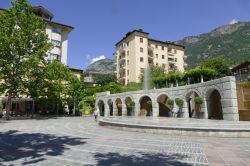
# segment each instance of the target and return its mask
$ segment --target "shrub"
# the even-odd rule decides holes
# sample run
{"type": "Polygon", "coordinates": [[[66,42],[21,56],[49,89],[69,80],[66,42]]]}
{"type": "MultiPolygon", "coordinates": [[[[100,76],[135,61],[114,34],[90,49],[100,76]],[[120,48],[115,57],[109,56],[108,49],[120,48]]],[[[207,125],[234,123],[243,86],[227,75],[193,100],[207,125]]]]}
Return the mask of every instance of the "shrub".
{"type": "Polygon", "coordinates": [[[174,100],[173,100],[169,98],[169,100],[168,98],[165,104],[166,105],[170,107],[172,109],[174,104],[174,100]]]}
{"type": "Polygon", "coordinates": [[[198,96],[199,97],[195,97],[194,102],[195,100],[195,103],[199,105],[203,104],[204,100],[203,102],[203,98],[202,98],[198,96]]]}
{"type": "Polygon", "coordinates": [[[182,107],[184,103],[184,100],[178,98],[176,99],[175,100],[176,105],[179,105],[177,106],[182,107]]]}

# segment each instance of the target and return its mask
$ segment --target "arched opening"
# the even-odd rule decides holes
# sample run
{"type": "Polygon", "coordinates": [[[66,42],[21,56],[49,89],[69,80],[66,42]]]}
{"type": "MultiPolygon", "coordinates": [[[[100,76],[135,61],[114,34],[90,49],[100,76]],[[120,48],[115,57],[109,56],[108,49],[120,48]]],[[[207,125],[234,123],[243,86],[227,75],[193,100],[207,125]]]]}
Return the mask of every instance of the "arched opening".
{"type": "Polygon", "coordinates": [[[117,100],[116,98],[116,105],[118,112],[118,116],[122,116],[122,101],[119,97],[117,100]]]}
{"type": "Polygon", "coordinates": [[[130,97],[127,97],[125,100],[127,111],[127,116],[134,116],[135,113],[134,112],[135,105],[133,101],[130,97]]]}
{"type": "Polygon", "coordinates": [[[151,97],[145,96],[141,98],[140,101],[140,116],[153,116],[152,107],[152,100],[149,98],[151,97]]]}
{"type": "Polygon", "coordinates": [[[98,105],[99,112],[100,116],[104,116],[105,112],[105,108],[104,103],[102,100],[99,100],[98,105]]]}
{"type": "Polygon", "coordinates": [[[169,107],[165,104],[168,98],[168,96],[166,95],[160,95],[157,99],[157,101],[159,105],[159,116],[162,117],[170,117],[171,111],[169,107]]]}
{"type": "Polygon", "coordinates": [[[217,91],[219,90],[215,90],[211,91],[208,95],[208,103],[207,101],[208,107],[208,117],[209,119],[213,119],[222,120],[223,118],[223,114],[221,102],[221,96],[219,92],[217,91]]]}
{"type": "Polygon", "coordinates": [[[188,107],[189,117],[192,118],[198,118],[199,116],[199,112],[198,112],[200,105],[196,104],[195,102],[195,98],[199,96],[195,91],[193,91],[189,92],[186,96],[186,100],[188,107]]]}
{"type": "Polygon", "coordinates": [[[110,98],[108,101],[109,110],[110,112],[110,116],[113,116],[113,102],[110,98]]]}

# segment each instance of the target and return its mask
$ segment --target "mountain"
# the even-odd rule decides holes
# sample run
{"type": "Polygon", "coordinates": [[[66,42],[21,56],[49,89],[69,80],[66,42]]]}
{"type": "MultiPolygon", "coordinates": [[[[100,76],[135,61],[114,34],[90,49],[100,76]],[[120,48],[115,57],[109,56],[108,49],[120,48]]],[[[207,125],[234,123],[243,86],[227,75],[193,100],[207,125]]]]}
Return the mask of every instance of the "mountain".
{"type": "Polygon", "coordinates": [[[110,59],[103,59],[99,60],[89,65],[85,71],[88,72],[96,72],[110,74],[114,74],[116,68],[115,63],[115,61],[110,59]]]}
{"type": "Polygon", "coordinates": [[[234,24],[225,25],[215,29],[208,33],[206,33],[196,36],[192,36],[186,37],[182,40],[176,42],[177,44],[181,44],[186,46],[185,53],[187,56],[187,63],[189,68],[193,68],[197,66],[202,61],[207,58],[212,57],[219,57],[223,58],[228,61],[230,65],[234,65],[250,59],[250,22],[239,22],[234,24]]]}

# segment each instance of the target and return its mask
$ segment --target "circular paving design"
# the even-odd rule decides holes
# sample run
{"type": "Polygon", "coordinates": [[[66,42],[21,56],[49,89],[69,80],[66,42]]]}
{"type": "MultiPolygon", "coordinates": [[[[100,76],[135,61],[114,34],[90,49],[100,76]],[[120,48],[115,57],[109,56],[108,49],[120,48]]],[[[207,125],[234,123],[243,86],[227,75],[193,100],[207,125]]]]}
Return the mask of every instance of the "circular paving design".
{"type": "Polygon", "coordinates": [[[116,130],[111,129],[100,126],[95,122],[93,117],[63,117],[59,118],[50,118],[38,120],[16,120],[5,122],[0,120],[0,165],[51,165],[55,166],[70,165],[84,165],[89,166],[94,165],[107,166],[111,165],[118,166],[140,165],[145,166],[156,165],[158,166],[165,165],[247,165],[250,161],[250,140],[242,138],[214,138],[183,136],[168,135],[141,133],[116,130]]]}

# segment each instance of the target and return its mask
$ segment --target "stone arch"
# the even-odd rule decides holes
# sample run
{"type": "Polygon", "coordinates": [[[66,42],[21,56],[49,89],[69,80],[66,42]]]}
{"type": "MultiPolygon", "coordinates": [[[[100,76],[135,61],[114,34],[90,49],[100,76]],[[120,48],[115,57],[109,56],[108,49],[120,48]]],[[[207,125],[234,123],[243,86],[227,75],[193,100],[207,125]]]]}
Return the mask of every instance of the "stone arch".
{"type": "Polygon", "coordinates": [[[221,100],[222,96],[220,90],[217,89],[219,88],[211,88],[206,91],[206,97],[207,105],[208,117],[209,119],[213,119],[222,120],[223,118],[223,113],[221,100]]]}
{"type": "Polygon", "coordinates": [[[157,98],[157,102],[159,105],[159,116],[162,117],[170,117],[171,115],[171,109],[165,104],[167,100],[168,98],[169,100],[169,96],[166,94],[160,94],[160,96],[159,94],[157,98]]]}
{"type": "Polygon", "coordinates": [[[118,111],[118,116],[122,116],[122,110],[123,112],[122,107],[122,100],[119,98],[118,97],[115,101],[116,107],[118,111]]]}
{"type": "Polygon", "coordinates": [[[99,111],[100,116],[104,116],[105,114],[105,105],[103,100],[99,100],[97,104],[99,111]]]}
{"type": "Polygon", "coordinates": [[[147,95],[144,96],[143,96],[139,99],[140,107],[140,116],[153,116],[152,103],[153,102],[151,98],[147,95]]]}
{"type": "Polygon", "coordinates": [[[188,108],[189,117],[192,118],[197,117],[195,118],[199,117],[198,111],[199,107],[200,106],[196,104],[195,101],[195,97],[202,97],[201,93],[198,90],[194,89],[193,90],[189,90],[188,93],[187,92],[185,96],[188,108]]]}
{"type": "Polygon", "coordinates": [[[114,115],[113,110],[113,103],[112,99],[108,99],[108,102],[107,102],[109,110],[110,116],[113,116],[114,115]]]}
{"type": "Polygon", "coordinates": [[[124,103],[125,101],[127,112],[127,116],[134,116],[135,112],[134,113],[135,109],[134,111],[135,107],[135,103],[131,97],[129,95],[127,98],[126,96],[124,103]]]}

